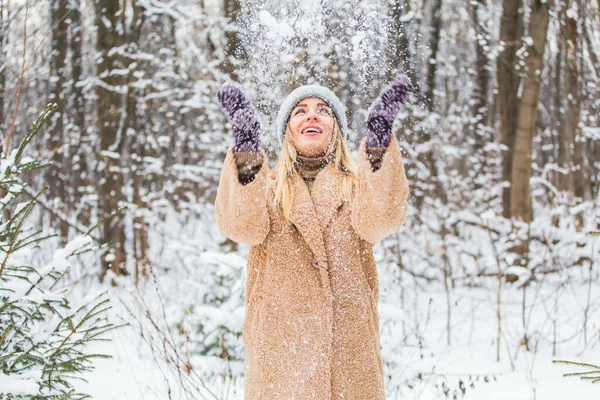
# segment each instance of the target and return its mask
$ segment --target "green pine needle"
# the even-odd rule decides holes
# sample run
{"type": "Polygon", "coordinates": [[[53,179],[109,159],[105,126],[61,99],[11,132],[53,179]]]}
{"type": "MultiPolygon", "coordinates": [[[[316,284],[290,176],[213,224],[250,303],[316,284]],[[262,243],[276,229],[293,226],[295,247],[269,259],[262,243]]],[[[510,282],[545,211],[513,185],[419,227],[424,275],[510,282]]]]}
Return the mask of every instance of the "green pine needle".
{"type": "Polygon", "coordinates": [[[592,383],[596,383],[600,382],[600,366],[595,365],[586,363],[583,363],[565,360],[553,360],[552,362],[556,364],[572,365],[583,368],[588,369],[588,371],[576,372],[572,372],[563,374],[563,376],[568,377],[578,377],[583,380],[589,381],[592,383]]]}

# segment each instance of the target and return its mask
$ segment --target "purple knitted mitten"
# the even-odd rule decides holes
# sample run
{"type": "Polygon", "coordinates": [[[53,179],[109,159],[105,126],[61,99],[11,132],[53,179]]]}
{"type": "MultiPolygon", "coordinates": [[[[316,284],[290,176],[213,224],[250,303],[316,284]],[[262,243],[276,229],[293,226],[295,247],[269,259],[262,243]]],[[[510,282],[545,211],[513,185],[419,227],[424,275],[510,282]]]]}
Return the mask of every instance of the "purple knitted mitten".
{"type": "Polygon", "coordinates": [[[409,79],[406,75],[398,75],[393,80],[390,85],[383,89],[378,97],[372,104],[367,120],[367,146],[371,148],[376,147],[387,147],[391,140],[393,122],[398,113],[404,105],[413,89],[409,79]]]}
{"type": "Polygon", "coordinates": [[[257,152],[259,146],[260,124],[256,115],[240,86],[229,84],[224,84],[218,93],[218,97],[219,101],[226,113],[228,120],[232,126],[234,134],[234,152],[257,152]]]}

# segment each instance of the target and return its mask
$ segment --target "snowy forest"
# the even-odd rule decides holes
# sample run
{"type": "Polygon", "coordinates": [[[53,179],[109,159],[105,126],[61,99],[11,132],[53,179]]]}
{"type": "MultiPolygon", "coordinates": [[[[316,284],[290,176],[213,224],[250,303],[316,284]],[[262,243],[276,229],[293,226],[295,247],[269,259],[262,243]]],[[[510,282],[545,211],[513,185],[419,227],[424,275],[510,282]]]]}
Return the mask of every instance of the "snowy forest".
{"type": "Polygon", "coordinates": [[[394,124],[410,187],[409,214],[402,228],[375,246],[380,292],[380,331],[386,395],[388,399],[598,399],[600,372],[600,140],[600,0],[82,0],[0,0],[0,371],[0,399],[243,399],[245,347],[242,339],[248,247],[229,240],[217,229],[214,201],[225,154],[234,140],[216,95],[225,81],[242,84],[261,117],[261,144],[273,166],[280,152],[274,122],[281,101],[297,86],[315,83],[331,88],[346,106],[353,154],[363,138],[368,107],[383,87],[401,72],[409,76],[416,90],[394,124]]]}

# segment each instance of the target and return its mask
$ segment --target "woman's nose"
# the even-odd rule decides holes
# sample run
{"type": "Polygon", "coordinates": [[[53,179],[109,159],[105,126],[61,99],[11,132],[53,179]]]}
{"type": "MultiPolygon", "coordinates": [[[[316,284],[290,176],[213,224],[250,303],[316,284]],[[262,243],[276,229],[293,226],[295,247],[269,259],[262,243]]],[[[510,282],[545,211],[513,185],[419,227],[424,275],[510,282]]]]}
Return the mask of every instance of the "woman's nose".
{"type": "Polygon", "coordinates": [[[315,120],[318,120],[318,114],[314,111],[310,111],[310,109],[307,113],[307,120],[310,120],[311,118],[315,120]]]}

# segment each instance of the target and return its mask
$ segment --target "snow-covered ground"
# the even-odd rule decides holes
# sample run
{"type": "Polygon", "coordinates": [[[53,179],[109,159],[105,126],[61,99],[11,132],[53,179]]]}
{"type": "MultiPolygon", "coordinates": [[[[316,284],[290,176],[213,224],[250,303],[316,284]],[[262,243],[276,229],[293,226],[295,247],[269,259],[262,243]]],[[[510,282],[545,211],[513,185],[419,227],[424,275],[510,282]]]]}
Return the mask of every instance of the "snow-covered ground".
{"type": "MultiPolygon", "coordinates": [[[[391,263],[379,267],[381,293],[380,310],[382,347],[389,399],[436,399],[457,397],[469,400],[484,399],[546,399],[550,400],[567,398],[588,399],[600,398],[600,387],[571,377],[563,377],[563,373],[578,371],[577,367],[553,364],[551,360],[562,359],[598,364],[600,323],[598,316],[599,292],[595,282],[590,294],[586,335],[583,331],[584,312],[588,303],[588,287],[583,278],[551,276],[529,287],[526,294],[525,328],[523,322],[523,290],[506,284],[501,288],[500,306],[501,324],[499,358],[498,363],[498,308],[497,287],[455,288],[448,295],[440,284],[418,285],[409,278],[399,284],[397,270],[391,263]],[[523,338],[527,331],[529,351],[525,348],[523,338]],[[450,321],[448,325],[448,298],[451,304],[450,321]]],[[[184,283],[164,275],[158,292],[152,284],[142,289],[116,289],[112,292],[115,316],[132,324],[111,333],[112,342],[98,344],[95,351],[111,354],[113,359],[97,361],[97,370],[87,376],[89,382],[82,389],[97,399],[161,399],[170,398],[243,399],[243,379],[233,382],[205,377],[204,371],[219,369],[223,364],[213,357],[201,357],[190,353],[194,343],[205,340],[207,336],[191,334],[186,341],[178,341],[176,328],[163,335],[155,333],[143,314],[144,306],[153,316],[153,323],[163,329],[179,318],[177,308],[202,297],[199,293],[191,294],[190,282],[184,283]],[[182,365],[190,360],[191,373],[177,373],[172,363],[165,362],[164,355],[174,353],[163,349],[179,342],[180,371],[187,371],[182,365]],[[136,320],[132,319],[132,299],[144,299],[136,320]],[[181,389],[182,385],[190,390],[186,396],[181,389]],[[139,329],[147,329],[142,340],[139,329]],[[201,382],[205,382],[208,390],[201,388],[201,382]],[[156,296],[159,292],[170,296],[156,296]]],[[[208,260],[219,259],[243,269],[244,258],[234,254],[212,254],[201,258],[208,260]]],[[[231,325],[238,326],[237,315],[231,325]]],[[[242,312],[236,305],[236,315],[242,312]]]]}
{"type": "MultiPolygon", "coordinates": [[[[440,381],[445,381],[457,388],[459,379],[464,382],[466,400],[489,400],[502,399],[521,400],[544,399],[550,400],[570,398],[581,399],[600,399],[600,387],[574,378],[565,378],[562,374],[569,371],[574,371],[574,367],[552,364],[553,357],[550,349],[541,349],[537,353],[522,351],[514,362],[514,369],[508,361],[495,362],[495,343],[481,339],[480,343],[469,346],[457,346],[436,351],[429,350],[424,360],[419,360],[419,349],[411,349],[393,354],[384,351],[384,358],[395,358],[405,356],[405,363],[397,370],[385,372],[400,380],[413,375],[418,371],[423,371],[423,381],[413,380],[414,389],[403,388],[403,394],[398,396],[388,395],[388,399],[437,399],[444,398],[440,390],[440,381]]],[[[133,400],[170,398],[167,380],[170,380],[172,394],[178,392],[177,383],[173,377],[165,378],[165,361],[154,359],[148,346],[141,343],[138,335],[130,328],[124,328],[112,334],[112,341],[109,346],[99,347],[98,351],[113,355],[113,359],[99,360],[95,371],[87,376],[89,383],[82,386],[82,390],[98,400],[133,400]]],[[[585,362],[596,362],[600,357],[598,348],[586,350],[581,354],[581,349],[567,348],[560,351],[559,358],[585,362]]],[[[230,395],[224,394],[223,386],[213,383],[211,387],[213,393],[221,394],[218,399],[243,399],[243,388],[241,384],[230,388],[230,395]]],[[[205,399],[214,398],[207,393],[205,399]]]]}

